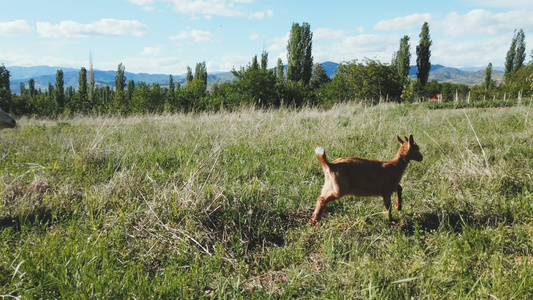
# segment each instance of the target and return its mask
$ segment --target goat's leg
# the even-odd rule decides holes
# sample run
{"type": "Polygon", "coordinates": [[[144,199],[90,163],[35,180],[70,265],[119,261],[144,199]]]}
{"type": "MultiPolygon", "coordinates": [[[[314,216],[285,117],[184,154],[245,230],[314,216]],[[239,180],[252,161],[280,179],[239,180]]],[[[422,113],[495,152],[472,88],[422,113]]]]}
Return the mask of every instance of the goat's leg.
{"type": "Polygon", "coordinates": [[[395,208],[399,211],[401,211],[402,207],[402,192],[403,188],[399,185],[397,187],[396,200],[395,198],[396,202],[395,208]]]}
{"type": "Polygon", "coordinates": [[[339,198],[334,195],[330,195],[326,196],[321,195],[318,199],[316,204],[315,209],[310,221],[307,224],[307,226],[311,226],[317,224],[317,223],[320,219],[320,218],[322,211],[327,204],[328,203],[337,199],[339,198]]]}
{"type": "Polygon", "coordinates": [[[391,196],[390,194],[388,195],[384,195],[383,197],[383,201],[386,211],[387,209],[388,216],[388,220],[390,223],[392,219],[391,212],[391,196]]]}

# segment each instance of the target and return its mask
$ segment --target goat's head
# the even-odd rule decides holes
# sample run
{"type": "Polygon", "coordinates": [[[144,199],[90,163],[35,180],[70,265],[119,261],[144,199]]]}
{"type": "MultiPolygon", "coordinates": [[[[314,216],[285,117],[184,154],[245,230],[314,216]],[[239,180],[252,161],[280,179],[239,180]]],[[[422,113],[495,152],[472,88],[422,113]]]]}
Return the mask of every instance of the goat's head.
{"type": "Polygon", "coordinates": [[[422,154],[421,154],[418,146],[415,142],[412,134],[408,137],[410,138],[405,137],[406,142],[405,140],[404,142],[398,135],[397,138],[398,140],[401,145],[400,149],[401,155],[402,156],[406,158],[408,160],[414,160],[419,162],[423,160],[423,158],[422,154]]]}

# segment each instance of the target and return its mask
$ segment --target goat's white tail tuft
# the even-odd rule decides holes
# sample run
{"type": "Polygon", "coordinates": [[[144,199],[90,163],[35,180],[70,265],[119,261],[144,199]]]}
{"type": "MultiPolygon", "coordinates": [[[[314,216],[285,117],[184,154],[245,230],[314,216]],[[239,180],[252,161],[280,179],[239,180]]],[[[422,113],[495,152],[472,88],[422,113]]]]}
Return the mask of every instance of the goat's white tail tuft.
{"type": "Polygon", "coordinates": [[[315,150],[315,154],[318,156],[323,156],[325,151],[324,150],[322,147],[317,147],[315,150]]]}

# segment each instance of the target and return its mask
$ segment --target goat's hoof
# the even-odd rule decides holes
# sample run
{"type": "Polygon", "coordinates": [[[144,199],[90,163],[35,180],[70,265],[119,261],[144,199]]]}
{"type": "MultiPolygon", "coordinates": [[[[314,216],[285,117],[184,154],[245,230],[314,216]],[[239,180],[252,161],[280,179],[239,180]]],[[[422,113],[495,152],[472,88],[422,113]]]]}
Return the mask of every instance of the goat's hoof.
{"type": "Polygon", "coordinates": [[[319,222],[315,220],[312,220],[308,222],[307,225],[308,227],[313,226],[319,226],[319,222]]]}

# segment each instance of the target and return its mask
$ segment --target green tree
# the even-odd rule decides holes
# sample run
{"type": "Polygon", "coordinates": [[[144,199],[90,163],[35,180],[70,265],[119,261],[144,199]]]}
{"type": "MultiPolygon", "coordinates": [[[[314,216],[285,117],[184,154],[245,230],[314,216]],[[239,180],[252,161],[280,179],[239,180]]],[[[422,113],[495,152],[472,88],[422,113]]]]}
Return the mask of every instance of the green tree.
{"type": "Polygon", "coordinates": [[[302,81],[304,85],[308,85],[312,75],[313,60],[312,53],[312,37],[313,35],[310,29],[310,25],[304,21],[301,26],[297,23],[293,23],[291,30],[287,47],[288,52],[287,55],[288,61],[287,80],[297,82],[302,81]]]}
{"type": "Polygon", "coordinates": [[[151,113],[161,113],[163,112],[165,99],[163,95],[163,91],[158,83],[152,83],[151,92],[151,97],[149,102],[148,111],[151,113]]]}
{"type": "Polygon", "coordinates": [[[394,62],[396,68],[400,77],[402,85],[406,85],[409,80],[410,65],[411,57],[409,40],[409,36],[405,35],[400,41],[400,47],[396,54],[394,62]]]}
{"type": "Polygon", "coordinates": [[[194,78],[192,73],[192,69],[188,66],[187,65],[186,81],[188,83],[190,83],[193,79],[194,78]]]}
{"type": "Polygon", "coordinates": [[[64,74],[62,69],[60,69],[56,71],[56,86],[54,96],[60,113],[63,112],[65,105],[65,99],[64,78],[64,74]]]}
{"type": "Polygon", "coordinates": [[[525,58],[525,36],[524,32],[521,28],[519,31],[515,30],[514,35],[512,39],[511,44],[506,56],[504,78],[506,84],[510,84],[513,74],[520,70],[524,64],[525,58]]]}
{"type": "Polygon", "coordinates": [[[132,103],[131,102],[133,98],[135,87],[135,83],[133,79],[129,79],[131,80],[128,80],[127,89],[127,99],[128,103],[132,103]]]}
{"type": "Polygon", "coordinates": [[[48,96],[52,98],[54,93],[54,87],[49,81],[48,86],[48,96]]]}
{"type": "Polygon", "coordinates": [[[169,91],[173,93],[175,91],[175,87],[173,77],[172,75],[169,75],[169,85],[168,87],[169,91]]]}
{"type": "Polygon", "coordinates": [[[394,66],[383,64],[376,60],[367,59],[363,64],[356,60],[348,63],[342,63],[338,66],[336,75],[331,83],[326,86],[324,103],[331,103],[335,101],[354,100],[363,101],[369,104],[376,104],[380,101],[388,100],[391,101],[399,101],[402,92],[402,88],[399,76],[394,66]]]}
{"type": "Polygon", "coordinates": [[[268,53],[265,51],[262,52],[261,61],[261,68],[262,70],[266,70],[268,67],[268,53]]]}
{"type": "MultiPolygon", "coordinates": [[[[276,77],[278,82],[280,82],[280,83],[285,81],[284,68],[284,66],[281,58],[278,58],[277,62],[276,71],[276,77]]],[[[533,57],[533,53],[532,51],[532,55],[533,57]]]]}
{"type": "Polygon", "coordinates": [[[182,106],[186,111],[190,111],[203,110],[204,108],[205,102],[203,101],[206,96],[206,86],[203,80],[194,78],[191,82],[187,83],[184,89],[182,101],[182,106]]]}
{"type": "Polygon", "coordinates": [[[96,83],[95,82],[93,65],[92,58],[92,54],[91,52],[90,59],[89,77],[88,86],[88,102],[91,109],[94,107],[95,99],[95,87],[96,83]]]}
{"type": "Polygon", "coordinates": [[[525,58],[526,54],[526,50],[525,35],[523,30],[521,29],[520,28],[516,34],[516,49],[514,62],[513,67],[513,72],[516,72],[521,69],[524,65],[525,58]]]}
{"type": "Polygon", "coordinates": [[[116,91],[124,91],[126,86],[125,66],[121,63],[118,66],[118,67],[115,78],[115,87],[116,91]]]}
{"type": "Polygon", "coordinates": [[[489,90],[493,87],[492,74],[492,63],[489,63],[485,71],[485,78],[483,86],[486,89],[484,90],[489,90]]]}
{"type": "Polygon", "coordinates": [[[86,68],[82,67],[79,73],[78,85],[78,104],[77,109],[85,113],[88,109],[88,93],[87,76],[87,72],[86,68]]]}
{"type": "Polygon", "coordinates": [[[276,90],[276,76],[274,70],[269,70],[265,67],[268,63],[268,53],[264,51],[261,58],[261,62],[262,67],[259,66],[257,55],[252,58],[252,62],[246,68],[242,68],[238,71],[234,69],[232,73],[235,77],[233,84],[236,89],[236,92],[242,95],[242,103],[232,103],[233,106],[244,104],[251,104],[261,106],[279,106],[279,99],[276,90]]]}
{"type": "Polygon", "coordinates": [[[199,81],[204,83],[206,89],[207,87],[207,82],[208,76],[207,69],[205,61],[204,62],[198,63],[197,62],[195,70],[194,79],[200,80],[199,81]]]}
{"type": "Polygon", "coordinates": [[[37,95],[37,92],[35,86],[35,80],[32,78],[28,80],[29,92],[30,98],[31,98],[37,95]]]}
{"type": "Polygon", "coordinates": [[[431,67],[430,57],[431,55],[430,47],[432,43],[429,32],[429,26],[427,22],[424,22],[420,35],[419,34],[420,39],[419,44],[416,48],[417,60],[417,79],[419,80],[422,90],[425,86],[427,84],[431,67]]]}
{"type": "Polygon", "coordinates": [[[516,54],[516,45],[517,41],[516,39],[516,35],[512,38],[511,44],[506,56],[505,66],[504,79],[507,83],[508,82],[513,70],[514,62],[516,54]]]}
{"type": "Polygon", "coordinates": [[[128,103],[126,103],[126,96],[125,89],[126,85],[125,66],[121,63],[119,63],[115,78],[115,93],[114,102],[112,110],[117,111],[121,111],[119,112],[125,113],[129,110],[128,103]]]}
{"type": "Polygon", "coordinates": [[[0,67],[0,107],[6,110],[11,110],[12,108],[11,109],[12,96],[10,88],[10,73],[3,64],[0,67]]]}
{"type": "Polygon", "coordinates": [[[318,63],[316,63],[313,68],[312,72],[312,76],[309,85],[312,90],[315,90],[326,84],[330,82],[331,80],[327,74],[322,64],[318,63]]]}
{"type": "Polygon", "coordinates": [[[22,96],[27,94],[28,91],[26,90],[25,83],[21,81],[19,84],[20,95],[22,96]]]}
{"type": "Polygon", "coordinates": [[[147,112],[150,104],[151,96],[151,91],[149,86],[144,82],[140,82],[134,90],[130,109],[134,113],[142,113],[147,112]]]}

